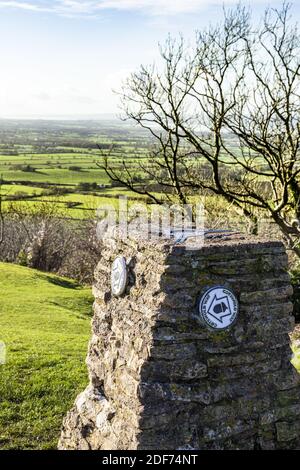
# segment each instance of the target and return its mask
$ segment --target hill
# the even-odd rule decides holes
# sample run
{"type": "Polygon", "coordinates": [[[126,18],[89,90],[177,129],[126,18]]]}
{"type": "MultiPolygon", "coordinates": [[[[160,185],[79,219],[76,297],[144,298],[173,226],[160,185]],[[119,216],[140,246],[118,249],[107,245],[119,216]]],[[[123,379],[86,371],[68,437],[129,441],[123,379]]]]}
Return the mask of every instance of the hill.
{"type": "Polygon", "coordinates": [[[92,298],[90,289],[81,287],[69,280],[15,265],[0,263],[0,340],[5,342],[7,350],[7,360],[5,365],[0,365],[0,449],[50,449],[56,447],[63,416],[69,408],[77,394],[86,386],[87,380],[85,361],[88,340],[90,332],[90,317],[92,313],[92,298]]]}

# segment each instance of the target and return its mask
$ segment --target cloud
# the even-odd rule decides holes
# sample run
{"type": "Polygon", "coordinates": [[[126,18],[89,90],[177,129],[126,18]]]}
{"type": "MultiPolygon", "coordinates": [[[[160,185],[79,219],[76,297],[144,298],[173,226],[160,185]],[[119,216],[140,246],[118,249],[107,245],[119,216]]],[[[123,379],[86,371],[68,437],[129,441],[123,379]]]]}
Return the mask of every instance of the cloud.
{"type": "Polygon", "coordinates": [[[14,1],[0,1],[0,7],[3,8],[11,8],[27,10],[34,11],[40,11],[45,9],[48,11],[52,10],[48,8],[47,7],[45,3],[45,7],[39,4],[41,2],[34,2],[28,3],[30,2],[14,1]]]}
{"type": "MultiPolygon", "coordinates": [[[[135,11],[154,16],[172,15],[188,13],[195,13],[200,11],[212,4],[211,0],[50,0],[33,0],[29,1],[5,0],[0,0],[0,8],[10,8],[41,12],[50,12],[62,15],[74,16],[79,15],[96,16],[107,10],[130,11],[135,11]]],[[[237,3],[237,0],[214,0],[213,4],[231,4],[237,3]]]]}
{"type": "Polygon", "coordinates": [[[41,92],[33,93],[32,96],[36,99],[42,101],[47,101],[51,100],[51,96],[48,92],[42,91],[41,92]]]}

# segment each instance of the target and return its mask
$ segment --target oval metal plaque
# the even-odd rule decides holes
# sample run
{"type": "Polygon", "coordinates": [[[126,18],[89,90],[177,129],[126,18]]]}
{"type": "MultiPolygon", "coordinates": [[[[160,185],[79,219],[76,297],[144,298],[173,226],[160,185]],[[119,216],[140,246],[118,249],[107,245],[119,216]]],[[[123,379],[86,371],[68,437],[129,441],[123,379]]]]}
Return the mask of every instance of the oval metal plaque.
{"type": "Polygon", "coordinates": [[[126,262],[125,258],[120,256],[113,261],[111,272],[111,284],[112,294],[117,297],[121,296],[125,291],[127,283],[127,271],[126,262]]]}
{"type": "Polygon", "coordinates": [[[231,290],[222,286],[217,286],[207,290],[200,299],[199,306],[199,313],[201,321],[211,328],[218,330],[229,328],[236,320],[238,313],[238,300],[231,290]]]}

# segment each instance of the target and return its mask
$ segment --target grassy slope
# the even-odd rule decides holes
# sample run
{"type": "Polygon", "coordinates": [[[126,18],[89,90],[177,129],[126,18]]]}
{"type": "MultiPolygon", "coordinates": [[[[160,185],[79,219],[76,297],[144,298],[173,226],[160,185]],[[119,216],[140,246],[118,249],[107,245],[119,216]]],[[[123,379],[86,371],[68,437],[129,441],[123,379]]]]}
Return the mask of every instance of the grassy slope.
{"type": "Polygon", "coordinates": [[[0,366],[0,449],[44,449],[55,448],[59,434],[62,418],[72,403],[77,393],[85,387],[87,382],[85,359],[90,328],[90,320],[92,301],[90,289],[80,288],[71,281],[18,266],[0,263],[0,286],[1,290],[0,313],[0,340],[5,342],[8,350],[7,363],[0,366]]]}
{"type": "Polygon", "coordinates": [[[293,357],[291,362],[298,371],[300,374],[300,324],[297,324],[293,332],[292,337],[292,345],[293,357]]]}

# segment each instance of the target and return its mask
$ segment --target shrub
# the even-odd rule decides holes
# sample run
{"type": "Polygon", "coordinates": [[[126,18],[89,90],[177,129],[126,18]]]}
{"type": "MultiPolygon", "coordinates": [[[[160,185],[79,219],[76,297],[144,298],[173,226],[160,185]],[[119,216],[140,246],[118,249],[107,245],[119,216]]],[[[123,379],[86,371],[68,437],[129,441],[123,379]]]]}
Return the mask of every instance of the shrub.
{"type": "Polygon", "coordinates": [[[77,185],[78,191],[86,192],[90,191],[94,191],[100,188],[96,182],[91,183],[87,182],[81,182],[77,185]]]}
{"type": "Polygon", "coordinates": [[[25,165],[22,167],[22,171],[25,172],[35,172],[36,170],[36,168],[35,168],[28,164],[29,165],[25,165]]]}
{"type": "Polygon", "coordinates": [[[83,169],[79,166],[78,166],[72,165],[74,166],[70,166],[68,169],[71,171],[78,171],[78,172],[82,170],[83,169]]]}
{"type": "Polygon", "coordinates": [[[10,167],[11,170],[14,170],[26,172],[32,172],[30,173],[36,172],[36,168],[35,168],[29,164],[25,165],[21,164],[15,164],[10,167]]]}
{"type": "Polygon", "coordinates": [[[76,221],[63,219],[54,214],[42,212],[34,215],[28,215],[20,213],[16,213],[6,217],[5,224],[4,239],[1,244],[0,261],[12,262],[49,272],[57,273],[64,276],[69,277],[81,283],[92,284],[94,269],[100,257],[101,246],[96,236],[96,224],[93,220],[76,221]]]}

